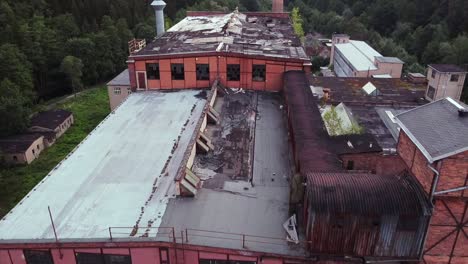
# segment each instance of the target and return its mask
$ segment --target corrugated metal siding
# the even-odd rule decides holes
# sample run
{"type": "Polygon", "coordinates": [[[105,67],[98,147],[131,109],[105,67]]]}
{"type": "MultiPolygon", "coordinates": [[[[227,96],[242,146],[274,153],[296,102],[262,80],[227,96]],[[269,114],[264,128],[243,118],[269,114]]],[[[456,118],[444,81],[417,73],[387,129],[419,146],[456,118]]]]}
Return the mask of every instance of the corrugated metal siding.
{"type": "Polygon", "coordinates": [[[429,207],[423,198],[421,191],[417,189],[411,178],[405,176],[397,177],[385,177],[368,174],[334,173],[311,173],[307,175],[308,183],[307,197],[309,218],[306,230],[308,239],[311,241],[309,250],[315,253],[323,253],[344,254],[352,256],[399,257],[418,258],[429,214],[429,207]],[[404,229],[404,225],[410,225],[404,229]]]}

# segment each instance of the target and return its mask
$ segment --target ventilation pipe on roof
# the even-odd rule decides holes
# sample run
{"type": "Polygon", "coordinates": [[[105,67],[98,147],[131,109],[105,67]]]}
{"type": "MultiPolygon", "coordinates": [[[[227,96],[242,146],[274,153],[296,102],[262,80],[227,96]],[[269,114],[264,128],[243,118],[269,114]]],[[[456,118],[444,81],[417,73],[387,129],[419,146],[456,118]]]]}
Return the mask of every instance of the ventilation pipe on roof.
{"type": "Polygon", "coordinates": [[[164,1],[160,0],[154,0],[151,4],[155,11],[156,25],[156,30],[157,36],[158,36],[162,35],[165,31],[165,27],[164,14],[163,9],[165,8],[166,4],[164,1]]]}

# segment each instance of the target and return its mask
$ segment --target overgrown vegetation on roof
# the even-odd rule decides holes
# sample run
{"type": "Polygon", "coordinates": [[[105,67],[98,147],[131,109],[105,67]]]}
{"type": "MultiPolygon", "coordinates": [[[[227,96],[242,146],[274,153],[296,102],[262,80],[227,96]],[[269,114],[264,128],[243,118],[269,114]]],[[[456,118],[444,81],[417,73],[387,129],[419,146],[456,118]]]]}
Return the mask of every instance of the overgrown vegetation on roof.
{"type": "Polygon", "coordinates": [[[11,209],[39,182],[71,151],[110,113],[107,90],[103,85],[98,87],[87,90],[65,102],[57,105],[57,108],[65,109],[73,112],[75,123],[62,137],[58,139],[54,145],[42,152],[38,159],[28,166],[9,167],[0,168],[0,217],[4,215],[11,209]]]}

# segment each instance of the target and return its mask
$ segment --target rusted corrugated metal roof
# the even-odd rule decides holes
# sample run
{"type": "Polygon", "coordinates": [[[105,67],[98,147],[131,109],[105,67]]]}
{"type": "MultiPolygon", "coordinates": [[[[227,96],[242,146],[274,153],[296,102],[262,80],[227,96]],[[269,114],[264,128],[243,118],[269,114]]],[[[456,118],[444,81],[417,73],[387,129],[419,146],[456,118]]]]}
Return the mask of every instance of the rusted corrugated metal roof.
{"type": "Polygon", "coordinates": [[[309,83],[303,71],[289,71],[284,74],[284,88],[285,97],[288,108],[289,121],[292,132],[293,140],[295,144],[295,150],[296,158],[299,162],[299,170],[302,172],[315,171],[320,172],[341,171],[341,164],[331,145],[328,143],[329,137],[317,106],[317,100],[313,95],[309,87],[309,83]]]}
{"type": "Polygon", "coordinates": [[[428,204],[424,198],[424,195],[410,176],[381,176],[373,174],[353,173],[307,173],[308,191],[308,195],[311,207],[315,212],[327,212],[374,216],[387,215],[396,215],[419,216],[428,215],[430,210],[428,204]]]}

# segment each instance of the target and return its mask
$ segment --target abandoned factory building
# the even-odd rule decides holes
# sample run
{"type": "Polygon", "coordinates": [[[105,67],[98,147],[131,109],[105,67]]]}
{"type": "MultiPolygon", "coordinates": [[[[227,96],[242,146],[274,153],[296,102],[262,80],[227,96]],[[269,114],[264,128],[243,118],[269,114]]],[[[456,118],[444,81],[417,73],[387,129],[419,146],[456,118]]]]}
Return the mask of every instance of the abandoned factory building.
{"type": "Polygon", "coordinates": [[[127,69],[108,83],[112,112],[62,161],[0,221],[0,264],[245,264],[440,263],[467,263],[467,208],[466,191],[468,143],[466,139],[468,107],[449,97],[429,103],[425,98],[427,85],[405,79],[343,78],[310,77],[310,63],[298,38],[294,35],[288,14],[282,12],[283,1],[274,0],[275,13],[227,13],[189,12],[186,18],[165,32],[162,25],[165,2],[156,0],[151,4],[155,7],[158,35],[152,43],[131,40],[127,69]]]}

